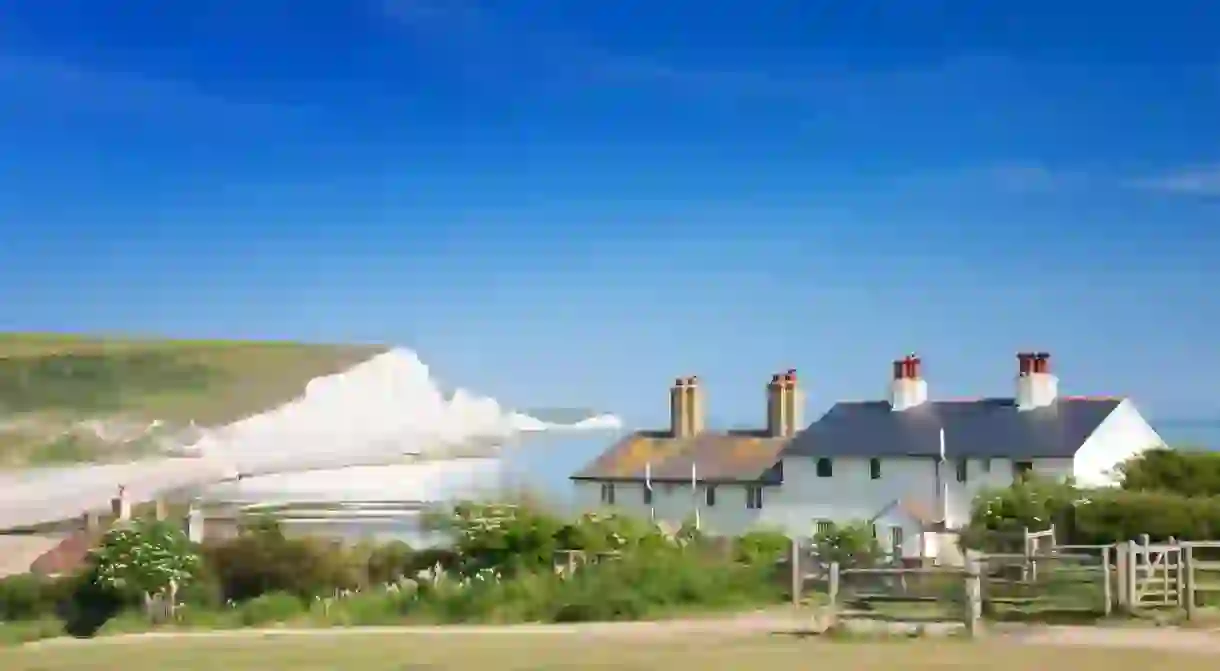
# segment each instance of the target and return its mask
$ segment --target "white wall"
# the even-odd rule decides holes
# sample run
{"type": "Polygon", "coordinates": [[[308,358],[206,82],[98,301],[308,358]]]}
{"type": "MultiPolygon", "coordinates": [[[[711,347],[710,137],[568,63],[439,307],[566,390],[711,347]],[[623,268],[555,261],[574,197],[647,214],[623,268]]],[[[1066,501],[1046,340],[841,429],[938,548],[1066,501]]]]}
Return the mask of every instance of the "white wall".
{"type": "MultiPolygon", "coordinates": [[[[935,517],[939,517],[935,458],[894,457],[881,459],[881,478],[871,479],[868,458],[833,458],[833,477],[818,478],[816,457],[792,457],[783,460],[784,485],[764,488],[763,510],[747,510],[743,485],[718,485],[716,507],[706,507],[701,484],[699,498],[701,527],[710,533],[738,534],[750,528],[772,527],[794,536],[810,536],[816,519],[843,522],[870,519],[896,499],[903,499],[925,508],[935,517]]],[[[1124,400],[1072,458],[1031,460],[1033,473],[1058,480],[1071,476],[1085,486],[1108,483],[1107,473],[1120,461],[1163,442],[1130,402],[1124,400]]],[[[971,459],[966,461],[966,482],[958,482],[956,461],[944,463],[942,477],[948,485],[948,520],[951,528],[967,523],[972,502],[982,489],[1006,487],[1014,481],[1015,465],[1012,459],[971,459]]],[[[690,485],[654,485],[655,519],[680,524],[693,514],[690,485]]],[[[616,509],[646,518],[650,510],[643,502],[642,483],[617,483],[616,488],[616,509]]],[[[601,488],[598,482],[577,482],[577,503],[583,511],[601,508],[601,488]]],[[[906,536],[914,539],[914,526],[906,536]]]]}
{"type": "Polygon", "coordinates": [[[1073,461],[1073,474],[1078,483],[1084,486],[1106,486],[1114,483],[1112,473],[1114,466],[1129,458],[1149,449],[1164,445],[1164,441],[1140,414],[1133,402],[1128,399],[1121,402],[1077,452],[1073,461]]]}
{"type": "MultiPolygon", "coordinates": [[[[708,485],[699,484],[697,497],[692,497],[690,484],[653,483],[652,513],[657,522],[667,522],[677,527],[694,516],[696,502],[698,506],[701,531],[718,535],[739,535],[753,528],[761,527],[760,510],[748,509],[746,503],[746,486],[737,484],[715,484],[715,504],[708,507],[706,496],[708,485]]],[[[642,483],[614,482],[615,502],[613,506],[607,505],[601,500],[602,482],[578,481],[576,485],[576,504],[581,511],[608,510],[645,519],[650,517],[650,506],[644,502],[644,488],[642,483]]],[[[773,498],[779,487],[764,487],[764,509],[769,498],[773,498]]]]}

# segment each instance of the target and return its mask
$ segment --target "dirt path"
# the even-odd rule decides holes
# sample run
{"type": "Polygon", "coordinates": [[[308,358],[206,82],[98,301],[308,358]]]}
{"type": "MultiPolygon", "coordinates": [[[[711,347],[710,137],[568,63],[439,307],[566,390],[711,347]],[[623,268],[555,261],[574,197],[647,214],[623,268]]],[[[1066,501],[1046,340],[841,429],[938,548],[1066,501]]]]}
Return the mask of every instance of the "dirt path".
{"type": "MultiPolygon", "coordinates": [[[[367,635],[419,636],[556,635],[604,636],[637,639],[704,634],[720,636],[749,636],[802,633],[809,625],[808,620],[769,613],[753,613],[730,618],[673,620],[652,622],[610,622],[567,624],[534,624],[495,626],[476,625],[357,627],[313,629],[283,628],[162,632],[108,636],[92,639],[57,638],[26,644],[30,646],[97,644],[131,644],[156,640],[194,638],[261,638],[367,635]]],[[[1070,626],[1014,627],[991,633],[990,638],[1024,645],[1085,646],[1199,651],[1220,653],[1220,633],[1163,628],[1149,629],[1070,626]]]]}

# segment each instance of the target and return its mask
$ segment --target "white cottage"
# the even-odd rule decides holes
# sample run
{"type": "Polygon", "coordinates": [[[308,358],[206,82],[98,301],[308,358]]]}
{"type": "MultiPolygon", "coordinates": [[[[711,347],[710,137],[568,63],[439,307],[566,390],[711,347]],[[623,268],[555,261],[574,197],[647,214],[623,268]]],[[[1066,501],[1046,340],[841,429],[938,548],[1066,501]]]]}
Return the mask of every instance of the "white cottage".
{"type": "Polygon", "coordinates": [[[938,542],[940,532],[966,523],[972,499],[984,487],[1005,486],[1026,471],[1061,478],[1071,476],[1084,485],[1105,484],[1117,462],[1164,443],[1128,398],[1060,397],[1047,353],[1021,353],[1018,358],[1015,394],[1012,398],[930,401],[920,359],[911,355],[894,363],[889,400],[837,403],[818,420],[802,430],[800,393],[795,370],[774,376],[767,386],[767,425],[756,431],[711,432],[703,429],[702,393],[697,378],[679,378],[671,390],[671,428],[663,431],[640,431],[625,437],[573,476],[578,502],[585,510],[610,507],[674,524],[697,517],[701,528],[710,533],[739,534],[751,528],[769,527],[804,537],[826,522],[871,520],[883,545],[908,557],[933,557],[949,549],[938,542]]]}

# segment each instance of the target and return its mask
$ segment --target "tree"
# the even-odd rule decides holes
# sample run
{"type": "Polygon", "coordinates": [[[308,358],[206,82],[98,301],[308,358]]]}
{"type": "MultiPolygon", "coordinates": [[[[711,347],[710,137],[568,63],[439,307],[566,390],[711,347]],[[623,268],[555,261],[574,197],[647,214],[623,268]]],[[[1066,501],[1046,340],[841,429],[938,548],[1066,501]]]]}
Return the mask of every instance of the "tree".
{"type": "Polygon", "coordinates": [[[178,588],[190,581],[200,569],[202,564],[199,556],[183,531],[165,522],[148,520],[139,520],[110,528],[99,545],[91,553],[92,574],[99,585],[124,596],[141,597],[147,606],[156,595],[166,595],[173,604],[178,588]]]}
{"type": "Polygon", "coordinates": [[[1201,451],[1187,451],[1164,448],[1158,448],[1143,452],[1125,461],[1116,468],[1123,489],[1133,491],[1155,491],[1176,493],[1185,496],[1220,496],[1220,453],[1201,451]]]}

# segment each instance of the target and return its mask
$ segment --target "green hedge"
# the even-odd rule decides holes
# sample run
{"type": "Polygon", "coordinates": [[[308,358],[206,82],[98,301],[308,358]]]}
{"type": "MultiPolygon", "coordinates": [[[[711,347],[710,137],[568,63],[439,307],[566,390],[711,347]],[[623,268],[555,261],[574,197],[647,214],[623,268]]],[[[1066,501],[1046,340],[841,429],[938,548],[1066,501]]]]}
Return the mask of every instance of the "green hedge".
{"type": "Polygon", "coordinates": [[[1220,496],[1191,496],[1171,491],[1114,488],[1082,489],[1072,485],[1032,478],[1005,489],[982,492],[974,503],[970,525],[963,535],[963,544],[967,547],[989,550],[1013,551],[999,547],[1001,538],[1012,538],[1026,528],[1036,531],[1055,523],[1058,542],[1062,544],[1106,544],[1137,539],[1146,534],[1155,542],[1172,537],[1181,540],[1220,540],[1220,496]]]}

